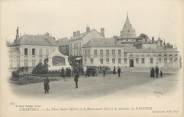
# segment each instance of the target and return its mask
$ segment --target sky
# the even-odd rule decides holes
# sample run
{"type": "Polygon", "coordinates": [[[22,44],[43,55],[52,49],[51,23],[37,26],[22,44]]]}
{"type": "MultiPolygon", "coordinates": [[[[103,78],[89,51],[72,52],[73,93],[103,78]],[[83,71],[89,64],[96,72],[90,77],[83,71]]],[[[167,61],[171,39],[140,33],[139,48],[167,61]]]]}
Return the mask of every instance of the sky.
{"type": "Polygon", "coordinates": [[[43,34],[48,32],[57,39],[64,37],[71,37],[73,32],[74,31],[79,30],[84,33],[86,26],[90,26],[91,29],[95,29],[99,31],[101,27],[105,27],[105,34],[107,37],[111,37],[114,35],[119,35],[125,21],[127,13],[132,24],[136,31],[137,35],[141,33],[145,33],[150,37],[154,36],[156,38],[160,37],[166,40],[166,42],[170,42],[179,46],[182,46],[184,36],[183,31],[183,26],[184,16],[183,12],[184,0],[30,0],[2,0],[1,5],[1,38],[6,40],[13,41],[15,37],[16,31],[16,27],[19,26],[21,35],[26,34],[43,34]]]}

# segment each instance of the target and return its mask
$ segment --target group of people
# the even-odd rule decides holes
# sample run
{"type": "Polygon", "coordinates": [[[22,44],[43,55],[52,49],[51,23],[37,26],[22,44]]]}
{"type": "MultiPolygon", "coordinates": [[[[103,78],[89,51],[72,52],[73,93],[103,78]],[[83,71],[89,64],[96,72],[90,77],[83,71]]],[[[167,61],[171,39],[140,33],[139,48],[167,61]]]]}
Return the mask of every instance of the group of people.
{"type": "MultiPolygon", "coordinates": [[[[117,70],[118,76],[119,78],[121,75],[121,70],[120,66],[117,70]]],[[[103,75],[105,78],[106,73],[106,69],[103,69],[103,75]]],[[[114,76],[116,73],[116,68],[114,67],[113,72],[114,76]]]]}
{"type": "Polygon", "coordinates": [[[150,71],[150,77],[152,78],[156,78],[154,77],[158,78],[159,76],[162,77],[163,75],[162,69],[161,71],[157,65],[155,68],[153,66],[150,71]]]}
{"type": "MultiPolygon", "coordinates": [[[[157,65],[155,68],[153,66],[150,71],[150,76],[151,78],[155,78],[156,76],[156,78],[164,76],[163,75],[162,69],[161,71],[157,65]]],[[[50,85],[49,87],[49,82],[50,82],[48,77],[45,78],[43,82],[44,82],[44,90],[45,94],[49,93],[50,85]]],[[[80,74],[78,69],[76,69],[72,72],[74,72],[74,78],[75,88],[78,88],[78,84],[79,74],[80,74]]],[[[121,70],[120,66],[117,70],[118,76],[119,78],[121,75],[121,70]]],[[[62,74],[61,74],[64,79],[65,76],[65,72],[63,68],[61,71],[62,74]]],[[[103,69],[103,75],[105,78],[106,73],[106,69],[103,69]]],[[[116,69],[114,66],[113,73],[114,74],[116,74],[116,69]]]]}
{"type": "Polygon", "coordinates": [[[60,73],[63,78],[66,78],[64,77],[69,76],[70,78],[71,74],[71,69],[67,68],[66,67],[66,71],[63,67],[61,70],[61,73],[60,73]]]}
{"type": "MultiPolygon", "coordinates": [[[[121,68],[119,66],[117,70],[118,76],[119,78],[121,74],[121,68]]],[[[113,73],[114,74],[116,74],[116,68],[114,66],[113,73]]]]}
{"type": "MultiPolygon", "coordinates": [[[[79,74],[80,74],[78,69],[76,69],[73,71],[74,77],[75,88],[78,88],[78,84],[79,74]]],[[[44,90],[45,94],[49,93],[50,85],[49,87],[49,82],[50,82],[48,77],[46,77],[43,82],[44,84],[44,90]]],[[[65,76],[65,71],[63,68],[61,71],[61,75],[64,79],[66,75],[65,76]]],[[[117,69],[118,77],[120,77],[121,73],[121,68],[119,68],[117,69]]],[[[106,73],[106,69],[103,69],[103,75],[104,77],[106,73]]],[[[113,74],[116,74],[116,70],[114,66],[113,74]]]]}

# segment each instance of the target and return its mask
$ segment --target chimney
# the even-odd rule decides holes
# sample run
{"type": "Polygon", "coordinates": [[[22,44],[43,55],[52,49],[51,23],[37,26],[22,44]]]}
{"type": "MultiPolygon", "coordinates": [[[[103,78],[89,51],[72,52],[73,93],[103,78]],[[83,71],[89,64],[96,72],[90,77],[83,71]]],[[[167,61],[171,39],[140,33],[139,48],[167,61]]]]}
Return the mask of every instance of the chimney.
{"type": "Polygon", "coordinates": [[[88,26],[87,25],[86,30],[87,33],[90,32],[90,27],[88,26]]]}
{"type": "Polygon", "coordinates": [[[73,35],[74,38],[76,36],[76,32],[74,30],[73,35]]]}
{"type": "Polygon", "coordinates": [[[101,35],[104,37],[105,37],[105,30],[106,29],[102,28],[100,30],[101,35]]]}
{"type": "Polygon", "coordinates": [[[152,43],[154,43],[154,37],[152,37],[152,43]]]}
{"type": "Polygon", "coordinates": [[[76,32],[76,35],[80,35],[80,31],[78,29],[76,32]]]}

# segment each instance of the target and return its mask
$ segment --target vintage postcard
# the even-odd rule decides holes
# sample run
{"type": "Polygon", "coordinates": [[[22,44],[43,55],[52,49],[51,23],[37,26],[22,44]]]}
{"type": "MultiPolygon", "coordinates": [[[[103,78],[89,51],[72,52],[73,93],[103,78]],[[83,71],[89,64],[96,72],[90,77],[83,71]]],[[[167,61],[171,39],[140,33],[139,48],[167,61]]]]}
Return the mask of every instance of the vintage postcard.
{"type": "Polygon", "coordinates": [[[184,0],[1,0],[0,5],[0,76],[0,117],[38,117],[42,116],[51,117],[128,117],[184,117],[183,53],[184,27],[184,0]]]}

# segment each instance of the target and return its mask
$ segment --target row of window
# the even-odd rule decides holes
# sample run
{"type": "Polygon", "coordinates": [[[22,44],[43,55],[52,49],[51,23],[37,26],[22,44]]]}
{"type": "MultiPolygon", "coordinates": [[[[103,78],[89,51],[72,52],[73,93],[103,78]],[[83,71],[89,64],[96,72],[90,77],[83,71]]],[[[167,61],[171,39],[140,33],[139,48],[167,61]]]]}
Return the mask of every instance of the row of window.
{"type": "MultiPolygon", "coordinates": [[[[159,57],[176,57],[178,55],[176,54],[128,54],[129,57],[135,57],[133,56],[140,57],[138,56],[145,57],[145,56],[148,57],[152,56],[159,57]]],[[[127,53],[125,51],[124,56],[127,56],[127,53]]]]}
{"type": "MultiPolygon", "coordinates": [[[[97,57],[98,55],[103,56],[104,56],[104,55],[108,57],[108,55],[109,57],[111,53],[112,56],[117,56],[115,55],[121,56],[122,52],[121,49],[118,49],[117,51],[114,49],[111,50],[107,49],[106,50],[100,49],[101,50],[94,49],[93,53],[94,57],[97,57]]],[[[148,56],[146,57],[154,56],[163,57],[161,56],[166,57],[175,57],[178,55],[176,54],[139,54],[141,53],[137,54],[129,54],[126,52],[123,53],[125,57],[129,56],[130,57],[137,57],[142,56],[140,57],[144,57],[148,56]]],[[[91,53],[90,49],[86,49],[84,52],[84,56],[85,56],[88,57],[86,56],[90,57],[91,53]]]]}
{"type": "MultiPolygon", "coordinates": [[[[145,58],[136,58],[135,60],[136,64],[144,64],[145,62],[145,58]]],[[[176,62],[177,60],[177,58],[165,58],[163,59],[165,63],[167,63],[169,59],[169,62],[176,62]]],[[[104,63],[105,60],[107,64],[108,62],[109,64],[110,60],[109,58],[104,59],[102,58],[98,59],[100,60],[100,64],[102,64],[104,63]]],[[[150,58],[149,61],[150,64],[153,64],[154,63],[154,59],[152,58],[150,58]]],[[[112,58],[111,61],[114,65],[116,63],[116,59],[114,58],[112,58]]],[[[122,60],[121,58],[118,58],[117,62],[118,60],[118,64],[121,64],[122,62],[122,60]]],[[[93,64],[94,63],[94,59],[92,58],[90,58],[90,63],[93,64]]],[[[158,61],[160,64],[162,62],[162,58],[159,58],[158,61]]],[[[124,63],[127,63],[127,58],[122,59],[125,60],[124,61],[124,63]]],[[[85,59],[85,63],[87,60],[88,59],[85,59]]]]}
{"type": "MultiPolygon", "coordinates": [[[[117,50],[113,49],[110,51],[109,49],[105,50],[101,49],[99,51],[96,49],[95,48],[93,53],[94,57],[97,57],[98,55],[102,56],[107,55],[105,56],[110,56],[110,52],[112,56],[115,56],[116,55],[116,51],[117,50]]],[[[84,52],[85,57],[86,56],[90,56],[90,49],[86,50],[84,52]]],[[[117,52],[118,56],[121,56],[121,49],[118,49],[117,52]]]]}
{"type": "MultiPolygon", "coordinates": [[[[31,55],[36,55],[36,50],[37,49],[33,48],[31,50],[31,55]]],[[[29,54],[28,49],[29,48],[24,48],[24,55],[28,55],[29,54]]],[[[39,56],[42,56],[43,54],[42,49],[39,49],[39,56]]],[[[46,49],[46,55],[49,55],[49,49],[46,49]]]]}

